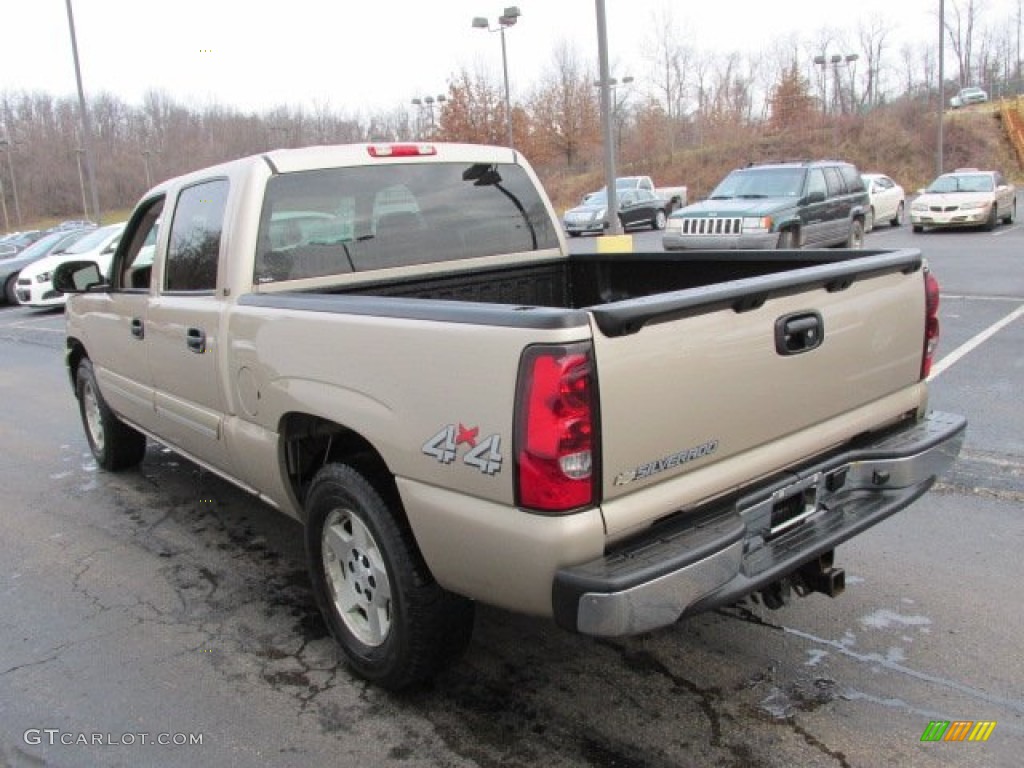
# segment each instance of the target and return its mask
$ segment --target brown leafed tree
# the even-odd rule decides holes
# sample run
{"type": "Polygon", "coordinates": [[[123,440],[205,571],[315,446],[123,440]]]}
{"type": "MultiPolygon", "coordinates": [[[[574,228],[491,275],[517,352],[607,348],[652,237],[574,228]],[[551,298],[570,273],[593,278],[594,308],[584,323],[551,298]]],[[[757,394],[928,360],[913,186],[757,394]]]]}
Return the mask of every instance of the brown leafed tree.
{"type": "Polygon", "coordinates": [[[567,169],[581,167],[586,159],[597,156],[601,138],[598,97],[594,76],[581,65],[575,52],[564,40],[555,51],[552,68],[544,76],[530,103],[537,137],[548,145],[561,159],[567,169]]]}
{"type": "Polygon", "coordinates": [[[800,73],[798,63],[794,60],[771,91],[769,98],[769,129],[780,132],[803,130],[813,121],[816,110],[815,100],[810,92],[810,84],[800,73]]]}

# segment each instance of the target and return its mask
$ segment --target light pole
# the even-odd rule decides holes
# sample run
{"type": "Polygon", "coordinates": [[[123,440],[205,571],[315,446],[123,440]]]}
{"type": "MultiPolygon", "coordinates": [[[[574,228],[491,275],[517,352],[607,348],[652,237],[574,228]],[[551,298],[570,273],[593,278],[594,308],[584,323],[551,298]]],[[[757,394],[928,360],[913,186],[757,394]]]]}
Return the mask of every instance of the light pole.
{"type": "Polygon", "coordinates": [[[939,95],[938,106],[937,151],[936,155],[937,169],[937,176],[942,175],[944,166],[944,127],[943,122],[945,105],[944,86],[944,0],[939,0],[939,21],[938,64],[939,95]]]}
{"type": "Polygon", "coordinates": [[[79,178],[83,209],[83,220],[89,220],[86,198],[86,194],[82,164],[82,158],[84,151],[81,147],[76,147],[75,151],[77,163],[78,174],[79,178]]]}
{"type": "Polygon", "coordinates": [[[12,159],[15,142],[10,139],[8,135],[0,139],[0,149],[3,149],[7,155],[7,162],[14,204],[16,217],[19,228],[22,224],[22,218],[14,168],[12,159]]]}
{"type": "Polygon", "coordinates": [[[417,97],[412,99],[411,103],[417,107],[417,134],[422,140],[423,136],[423,116],[424,112],[428,112],[431,132],[433,134],[436,126],[435,122],[434,109],[435,104],[441,105],[447,100],[445,95],[439,93],[436,97],[428,95],[424,97],[417,97]]]}
{"type": "Polygon", "coordinates": [[[85,154],[86,171],[88,178],[91,198],[96,224],[101,226],[102,222],[92,156],[92,140],[91,123],[85,97],[80,68],[71,0],[66,0],[66,4],[73,57],[82,123],[82,141],[85,154]]]}
{"type": "Polygon", "coordinates": [[[488,30],[492,32],[496,31],[500,32],[501,38],[505,99],[506,117],[507,143],[510,148],[514,146],[508,68],[506,43],[505,38],[505,29],[516,24],[517,20],[521,15],[520,9],[516,6],[505,7],[503,14],[498,19],[498,27],[491,29],[489,20],[484,17],[474,17],[471,27],[488,30]]]}
{"type": "Polygon", "coordinates": [[[150,163],[150,158],[154,151],[147,149],[142,149],[141,153],[144,163],[147,190],[152,187],[152,181],[150,163]]]}
{"type": "Polygon", "coordinates": [[[603,135],[607,208],[605,224],[607,233],[611,235],[620,235],[624,232],[618,214],[619,209],[616,182],[616,173],[611,108],[611,82],[608,55],[607,28],[605,5],[604,0],[595,0],[598,43],[601,111],[603,135]]]}
{"type": "MultiPolygon", "coordinates": [[[[610,90],[610,99],[613,122],[616,133],[616,152],[621,154],[622,120],[620,114],[620,109],[623,105],[628,95],[624,97],[622,101],[617,100],[617,90],[619,85],[628,85],[634,81],[633,76],[625,76],[620,80],[613,78],[609,78],[608,83],[610,90]]],[[[602,81],[597,81],[593,84],[600,89],[602,81]]]]}
{"type": "Polygon", "coordinates": [[[6,200],[6,194],[3,183],[2,177],[0,177],[0,206],[2,206],[2,210],[4,221],[5,232],[10,232],[10,223],[6,200]]]}

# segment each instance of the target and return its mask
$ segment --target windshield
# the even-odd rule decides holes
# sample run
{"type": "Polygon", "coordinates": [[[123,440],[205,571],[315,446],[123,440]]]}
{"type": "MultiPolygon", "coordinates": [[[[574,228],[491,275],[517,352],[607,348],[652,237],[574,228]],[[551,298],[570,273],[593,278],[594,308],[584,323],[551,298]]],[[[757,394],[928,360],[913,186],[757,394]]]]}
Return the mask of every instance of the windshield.
{"type": "Polygon", "coordinates": [[[588,206],[597,205],[603,206],[607,204],[607,195],[606,191],[603,187],[601,190],[587,195],[583,203],[588,206]]]}
{"type": "Polygon", "coordinates": [[[717,200],[740,198],[798,197],[802,194],[805,171],[803,168],[763,168],[761,169],[746,169],[733,171],[712,192],[710,199],[717,200]]]}
{"type": "Polygon", "coordinates": [[[412,163],[328,169],[277,175],[268,181],[261,221],[254,281],[260,283],[554,248],[560,243],[543,200],[522,167],[512,164],[412,163]]]}
{"type": "Polygon", "coordinates": [[[994,188],[993,178],[987,174],[951,174],[938,177],[926,190],[927,193],[985,192],[991,192],[994,188]]]}
{"type": "Polygon", "coordinates": [[[68,234],[63,232],[57,232],[46,235],[16,254],[18,258],[24,258],[41,257],[47,255],[50,251],[51,247],[68,234]]]}
{"type": "Polygon", "coordinates": [[[70,247],[65,250],[64,253],[71,254],[80,254],[89,252],[101,246],[101,244],[124,226],[119,224],[105,227],[95,230],[84,236],[70,247]]]}

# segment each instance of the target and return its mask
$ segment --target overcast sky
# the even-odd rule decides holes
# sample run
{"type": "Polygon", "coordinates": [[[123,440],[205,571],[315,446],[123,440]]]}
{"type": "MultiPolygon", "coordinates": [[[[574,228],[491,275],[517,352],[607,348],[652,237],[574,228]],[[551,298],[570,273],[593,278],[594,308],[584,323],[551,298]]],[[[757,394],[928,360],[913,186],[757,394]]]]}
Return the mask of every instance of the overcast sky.
{"type": "MultiPolygon", "coordinates": [[[[445,93],[450,76],[463,67],[488,73],[497,84],[501,82],[501,36],[470,27],[473,16],[488,16],[493,26],[506,4],[501,0],[376,0],[172,0],[155,4],[132,0],[72,0],[86,95],[106,90],[135,105],[149,89],[163,90],[178,100],[261,111],[279,105],[329,104],[332,110],[358,116],[407,106],[413,97],[445,93]]],[[[676,28],[701,51],[749,52],[794,35],[810,42],[824,29],[847,30],[852,44],[858,21],[878,16],[892,25],[891,52],[895,64],[901,42],[936,42],[938,0],[779,0],[773,3],[762,0],[606,0],[610,54],[616,76],[632,75],[640,88],[650,68],[642,53],[650,47],[656,12],[671,5],[676,28]]],[[[0,90],[43,90],[60,97],[76,93],[65,0],[5,0],[4,27],[0,42],[0,90]]],[[[553,51],[562,39],[571,43],[586,64],[597,65],[595,0],[518,0],[522,18],[506,35],[512,96],[527,92],[551,64],[553,51]]],[[[987,0],[986,20],[1007,19],[1018,0],[987,0]]]]}

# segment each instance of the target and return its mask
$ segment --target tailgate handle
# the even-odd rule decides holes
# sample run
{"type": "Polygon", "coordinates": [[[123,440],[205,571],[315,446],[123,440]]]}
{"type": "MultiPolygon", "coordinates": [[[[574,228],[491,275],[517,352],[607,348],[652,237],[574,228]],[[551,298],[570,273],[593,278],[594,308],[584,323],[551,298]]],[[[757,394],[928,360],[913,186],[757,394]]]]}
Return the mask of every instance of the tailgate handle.
{"type": "Polygon", "coordinates": [[[199,328],[191,327],[187,329],[186,335],[187,345],[190,350],[195,353],[201,354],[206,351],[206,332],[199,328]]]}
{"type": "Polygon", "coordinates": [[[816,312],[801,312],[779,318],[775,325],[775,341],[777,353],[784,356],[794,355],[812,350],[821,345],[824,335],[824,324],[821,315],[816,312]]]}

